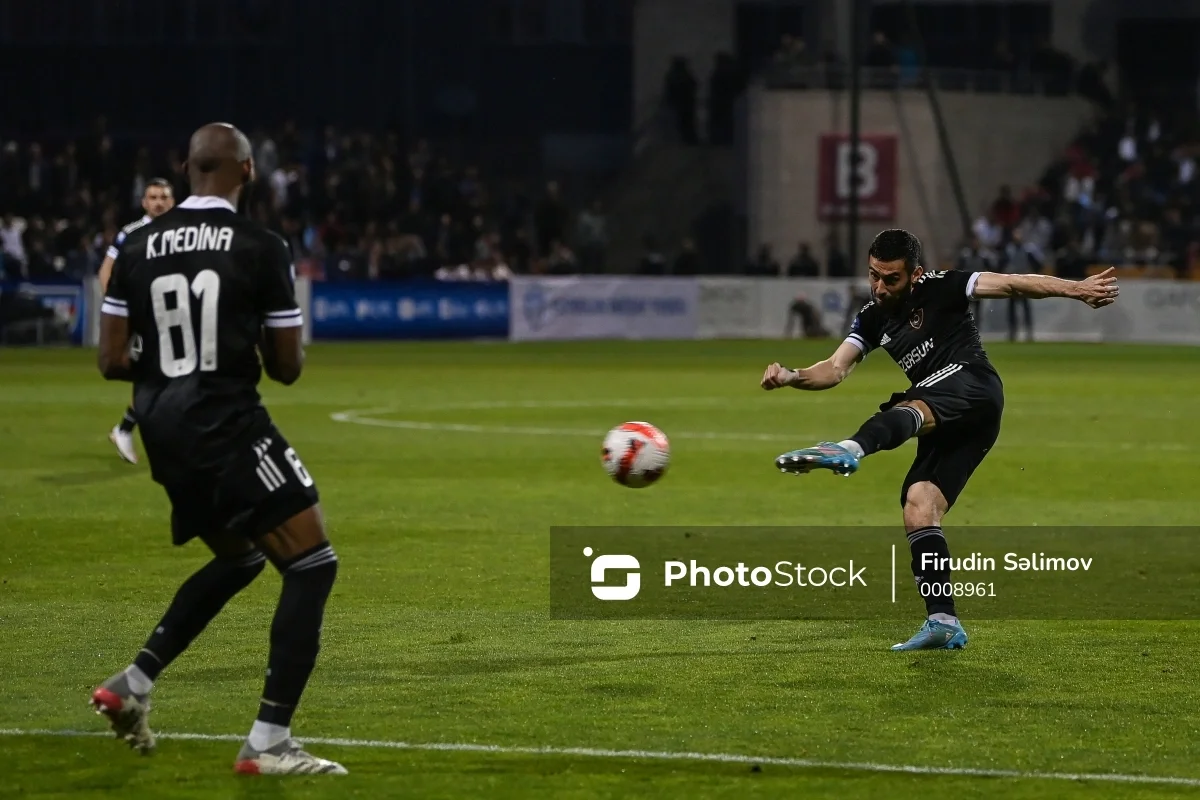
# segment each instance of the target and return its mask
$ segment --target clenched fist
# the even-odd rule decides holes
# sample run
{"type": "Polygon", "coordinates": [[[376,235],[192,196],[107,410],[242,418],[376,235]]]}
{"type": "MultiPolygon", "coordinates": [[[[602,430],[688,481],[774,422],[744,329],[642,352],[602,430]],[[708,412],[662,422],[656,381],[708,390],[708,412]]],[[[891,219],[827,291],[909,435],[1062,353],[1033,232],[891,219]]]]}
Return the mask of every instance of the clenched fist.
{"type": "Polygon", "coordinates": [[[766,369],[762,378],[761,383],[762,388],[769,390],[791,386],[797,377],[797,372],[787,368],[776,362],[769,365],[766,369]]]}

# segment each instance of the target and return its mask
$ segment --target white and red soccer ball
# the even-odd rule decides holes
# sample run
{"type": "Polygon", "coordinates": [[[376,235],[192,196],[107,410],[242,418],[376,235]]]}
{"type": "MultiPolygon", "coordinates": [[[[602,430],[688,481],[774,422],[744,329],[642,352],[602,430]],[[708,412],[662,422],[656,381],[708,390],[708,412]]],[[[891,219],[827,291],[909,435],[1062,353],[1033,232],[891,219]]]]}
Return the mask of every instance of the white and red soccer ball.
{"type": "Polygon", "coordinates": [[[604,468],[615,482],[630,488],[644,488],[654,483],[666,472],[670,458],[670,444],[664,433],[652,424],[640,421],[625,422],[610,430],[604,440],[601,457],[604,468]]]}

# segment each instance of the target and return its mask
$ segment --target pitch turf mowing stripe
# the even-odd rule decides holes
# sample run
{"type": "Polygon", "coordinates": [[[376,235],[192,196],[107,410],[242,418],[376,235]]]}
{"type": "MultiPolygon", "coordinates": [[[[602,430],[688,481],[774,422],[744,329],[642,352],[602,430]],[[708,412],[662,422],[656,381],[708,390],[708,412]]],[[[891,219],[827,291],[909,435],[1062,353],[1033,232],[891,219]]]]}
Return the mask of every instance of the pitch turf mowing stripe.
{"type": "MultiPolygon", "coordinates": [[[[649,751],[577,747],[538,747],[493,745],[469,743],[414,743],[397,741],[296,737],[301,744],[359,748],[545,756],[722,763],[807,769],[825,769],[879,773],[1034,780],[1056,780],[1200,787],[1200,778],[1106,773],[1072,773],[887,764],[867,762],[841,762],[794,758],[715,753],[649,751]]],[[[75,738],[112,737],[108,732],[34,729],[0,729],[0,736],[49,736],[75,738]]],[[[227,742],[242,742],[245,736],[237,734],[156,733],[156,738],[163,739],[227,742]]]]}

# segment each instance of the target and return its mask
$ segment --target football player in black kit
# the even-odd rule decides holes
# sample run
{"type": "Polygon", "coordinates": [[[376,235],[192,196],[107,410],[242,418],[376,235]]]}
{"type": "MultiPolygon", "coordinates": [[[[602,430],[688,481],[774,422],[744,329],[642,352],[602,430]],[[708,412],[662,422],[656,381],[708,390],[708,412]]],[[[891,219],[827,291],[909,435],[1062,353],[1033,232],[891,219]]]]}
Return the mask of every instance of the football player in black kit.
{"type": "Polygon", "coordinates": [[[133,662],[95,689],[90,702],[108,719],[117,736],[144,753],[155,747],[147,719],[152,687],[162,671],[178,658],[214,617],[271,562],[282,575],[282,589],[271,628],[268,664],[258,715],[235,761],[236,772],[252,774],[346,774],[342,765],[306,753],[291,739],[290,722],[317,659],[324,609],[338,570],[337,557],[325,533],[315,483],[262,405],[257,387],[262,373],[286,386],[299,378],[303,361],[301,342],[302,313],[295,299],[291,258],[284,239],[235,212],[240,195],[255,173],[248,139],[235,127],[221,123],[205,125],[192,136],[186,167],[192,194],[174,209],[129,233],[113,270],[102,306],[99,366],[104,378],[133,381],[136,413],[153,479],[164,488],[172,505],[171,530],[175,546],[199,537],[214,557],[183,584],[133,662]],[[129,344],[136,336],[142,344],[135,359],[129,344]]]}
{"type": "MultiPolygon", "coordinates": [[[[916,583],[949,583],[949,570],[925,568],[922,555],[948,557],[949,551],[940,523],[999,435],[1004,399],[1002,381],[985,353],[969,307],[974,299],[1073,297],[1097,309],[1115,302],[1119,290],[1112,269],[1078,282],[1046,276],[954,271],[927,271],[922,264],[922,247],[916,235],[895,228],[878,234],[869,250],[869,277],[873,299],[860,310],[847,337],[830,358],[805,369],[793,370],[772,362],[760,382],[765,390],[789,387],[805,390],[826,390],[838,385],[869,352],[882,347],[906,374],[912,386],[892,396],[851,438],[784,453],[774,463],[784,473],[802,474],[821,467],[846,476],[856,472],[862,459],[878,451],[895,449],[914,436],[919,437],[915,459],[903,483],[900,497],[916,583]]],[[[892,646],[893,650],[958,649],[965,646],[968,638],[956,615],[953,597],[941,592],[924,592],[928,619],[909,641],[892,646]]]]}

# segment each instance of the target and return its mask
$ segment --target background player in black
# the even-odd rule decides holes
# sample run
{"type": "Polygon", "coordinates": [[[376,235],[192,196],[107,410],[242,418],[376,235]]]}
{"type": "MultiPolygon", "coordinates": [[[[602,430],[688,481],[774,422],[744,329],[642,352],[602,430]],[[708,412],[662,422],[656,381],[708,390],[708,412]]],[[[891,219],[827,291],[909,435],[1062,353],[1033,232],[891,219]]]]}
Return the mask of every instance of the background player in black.
{"type": "MultiPolygon", "coordinates": [[[[869,250],[869,275],[873,298],[858,314],[846,339],[830,358],[806,369],[792,370],[775,363],[767,367],[760,384],[767,390],[790,386],[802,390],[823,390],[837,386],[870,351],[882,347],[905,372],[912,385],[905,392],[894,394],[851,438],[786,453],[775,460],[782,472],[801,474],[820,467],[848,476],[857,470],[861,459],[875,452],[897,448],[912,437],[919,436],[916,457],[904,481],[900,497],[916,583],[945,584],[951,575],[932,559],[950,555],[940,523],[999,435],[1004,399],[1002,382],[983,349],[969,306],[974,299],[1072,297],[1098,309],[1115,301],[1119,291],[1111,269],[1082,281],[1069,281],[1047,276],[925,271],[919,239],[907,231],[895,229],[879,233],[869,250]]],[[[893,646],[892,650],[955,649],[965,646],[967,637],[955,613],[953,598],[941,592],[924,592],[928,619],[909,641],[893,646]]]]}
{"type": "Polygon", "coordinates": [[[183,652],[232,597],[252,582],[269,559],[282,574],[282,591],[271,630],[268,668],[258,716],[234,764],[238,772],[282,774],[345,774],[343,766],[305,753],[291,739],[290,722],[317,658],[324,608],[337,573],[337,558],[327,538],[313,480],[262,406],[257,389],[262,365],[270,378],[288,385],[298,379],[302,368],[301,313],[295,302],[290,256],[283,239],[234,212],[242,189],[255,175],[249,142],[240,131],[226,124],[211,124],[192,135],[186,167],[193,194],[172,211],[129,234],[123,246],[102,307],[99,367],[106,378],[134,381],[135,408],[153,478],[164,487],[172,504],[172,536],[177,546],[198,537],[211,549],[214,558],[185,582],[133,663],[94,690],[92,702],[119,736],[145,752],[155,745],[147,720],[150,691],[159,673],[183,652]],[[129,349],[132,336],[143,343],[135,359],[129,349]]]}
{"type": "MultiPolygon", "coordinates": [[[[147,183],[143,193],[142,204],[144,215],[138,220],[124,227],[117,234],[106,252],[106,256],[99,269],[98,278],[102,294],[106,292],[114,264],[119,257],[121,247],[129,234],[170,210],[174,207],[173,187],[166,179],[154,178],[147,183]]],[[[116,448],[122,459],[132,464],[137,464],[137,457],[133,439],[133,431],[137,425],[132,402],[125,412],[120,422],[110,431],[109,438],[116,448]]]]}

